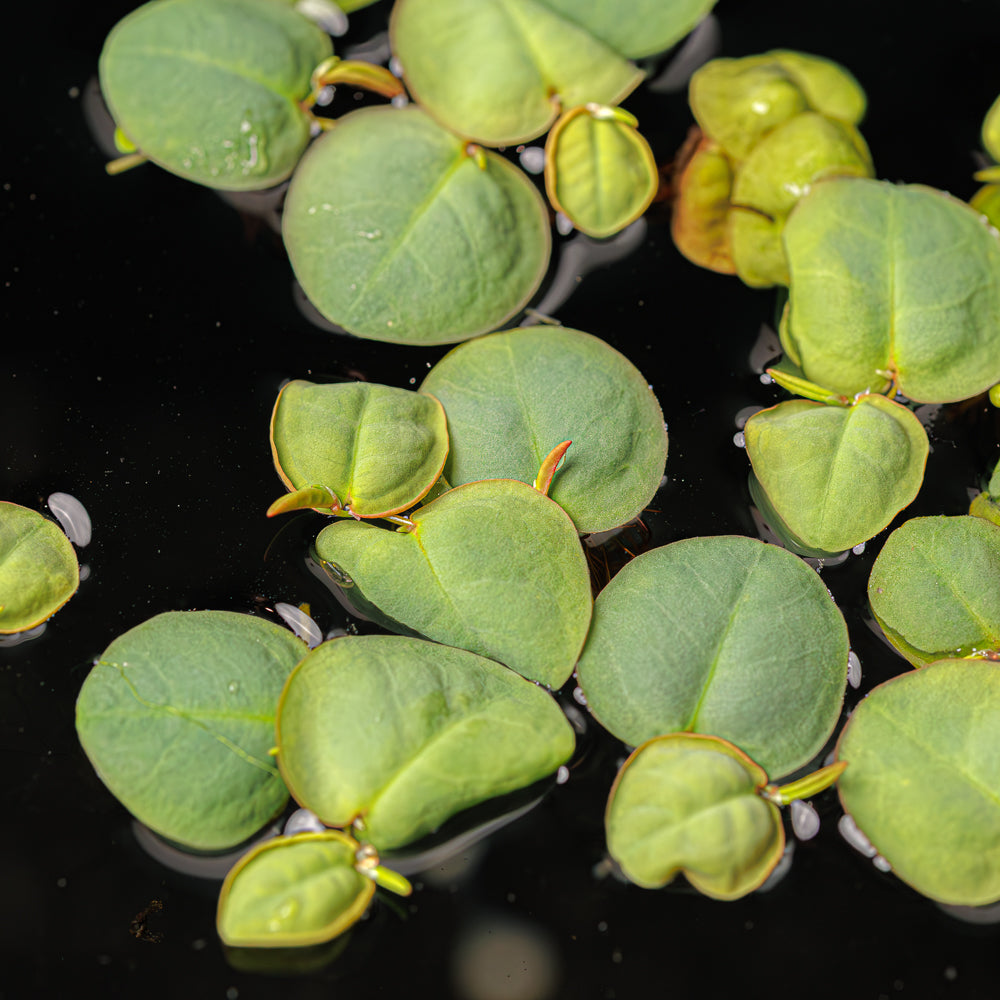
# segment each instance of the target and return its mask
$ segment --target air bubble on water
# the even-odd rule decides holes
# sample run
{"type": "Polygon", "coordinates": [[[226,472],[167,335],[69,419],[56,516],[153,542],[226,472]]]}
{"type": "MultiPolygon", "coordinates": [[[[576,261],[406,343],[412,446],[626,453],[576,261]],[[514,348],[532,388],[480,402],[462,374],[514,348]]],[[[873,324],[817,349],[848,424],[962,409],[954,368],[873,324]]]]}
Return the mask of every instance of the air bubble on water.
{"type": "Polygon", "coordinates": [[[404,74],[403,67],[397,56],[394,56],[389,60],[388,67],[391,73],[398,78],[401,78],[404,74]]]}
{"type": "Polygon", "coordinates": [[[574,225],[570,219],[562,212],[557,212],[555,220],[556,229],[560,235],[567,236],[573,231],[574,225]]]}
{"type": "Polygon", "coordinates": [[[845,813],[837,823],[839,833],[853,848],[869,858],[874,858],[878,853],[866,836],[857,826],[852,816],[845,813]]]}
{"type": "Polygon", "coordinates": [[[790,812],[792,828],[795,835],[801,841],[809,840],[816,836],[820,828],[820,817],[816,810],[810,803],[795,799],[790,805],[790,812]]]}
{"type": "Polygon", "coordinates": [[[79,568],[79,581],[83,582],[89,579],[91,572],[89,564],[82,564],[79,568]]]}
{"type": "Polygon", "coordinates": [[[862,669],[860,659],[853,650],[848,653],[848,663],[847,680],[852,688],[857,689],[860,685],[862,678],[862,669]]]}
{"type": "Polygon", "coordinates": [[[316,622],[307,614],[296,606],[283,602],[275,603],[275,610],[278,614],[294,633],[306,642],[310,649],[319,645],[323,640],[323,634],[316,622]]]}
{"type": "Polygon", "coordinates": [[[880,871],[887,873],[892,871],[892,866],[884,857],[877,853],[872,860],[873,865],[880,871]]]}
{"type": "Polygon", "coordinates": [[[297,0],[294,7],[298,12],[321,28],[327,33],[335,37],[340,37],[346,34],[349,26],[348,17],[338,4],[330,0],[297,0]]]}
{"type": "Polygon", "coordinates": [[[564,784],[569,780],[570,774],[569,770],[564,764],[558,768],[556,779],[556,783],[560,785],[564,784]]]}
{"type": "Polygon", "coordinates": [[[288,818],[283,829],[283,836],[289,836],[306,832],[323,832],[326,828],[314,812],[305,808],[298,808],[288,818]]]}
{"type": "Polygon", "coordinates": [[[573,699],[579,704],[586,707],[588,703],[585,694],[580,686],[576,686],[573,691],[573,699]]]}
{"type": "Polygon", "coordinates": [[[768,385],[772,384],[774,380],[770,374],[763,372],[759,377],[759,381],[764,385],[768,385]]]}
{"type": "Polygon", "coordinates": [[[82,548],[91,542],[92,528],[90,517],[86,509],[80,501],[71,495],[63,492],[55,492],[48,497],[47,502],[48,506],[59,522],[67,536],[73,544],[82,548]]]}
{"type": "Polygon", "coordinates": [[[733,444],[739,448],[745,448],[745,436],[743,431],[739,431],[733,435],[733,444]]]}
{"type": "Polygon", "coordinates": [[[409,103],[409,97],[404,93],[395,95],[391,99],[391,105],[396,108],[405,108],[409,103]]]}
{"type": "Polygon", "coordinates": [[[854,555],[859,556],[865,551],[865,542],[862,542],[857,545],[853,547],[851,551],[854,555]]]}
{"type": "Polygon", "coordinates": [[[538,146],[527,146],[520,152],[519,157],[521,167],[528,173],[537,175],[543,173],[545,162],[545,153],[543,148],[538,146]]]}
{"type": "Polygon", "coordinates": [[[321,107],[325,107],[329,105],[334,101],[335,89],[332,85],[326,85],[318,93],[315,100],[315,104],[321,107]]]}

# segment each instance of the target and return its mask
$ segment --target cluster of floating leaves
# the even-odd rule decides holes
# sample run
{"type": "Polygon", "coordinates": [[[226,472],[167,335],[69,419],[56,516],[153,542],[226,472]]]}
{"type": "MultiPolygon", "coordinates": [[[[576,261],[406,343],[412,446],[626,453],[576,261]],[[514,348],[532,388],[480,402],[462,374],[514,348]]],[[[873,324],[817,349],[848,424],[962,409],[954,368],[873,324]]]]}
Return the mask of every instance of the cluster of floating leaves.
{"type": "MultiPolygon", "coordinates": [[[[343,81],[399,97],[403,87],[382,67],[337,60],[327,33],[279,0],[156,0],[114,29],[101,56],[101,81],[127,165],[144,158],[202,184],[229,190],[265,188],[291,177],[282,224],[289,260],[310,301],[331,323],[367,338],[416,344],[464,342],[431,370],[418,392],[364,383],[287,383],[276,400],[270,434],[275,468],[288,491],[267,513],[314,508],[337,519],[317,535],[314,555],[359,612],[393,634],[325,639],[305,606],[275,605],[291,631],[261,619],[215,611],[160,614],[115,640],[96,662],[76,704],[79,739],[100,777],[135,817],[161,837],[202,852],[239,846],[296,800],[309,819],[245,853],[227,875],[219,900],[218,933],[228,944],[273,947],[327,942],[362,917],[378,884],[405,895],[410,885],[380,858],[415,843],[472,806],[568,773],[582,712],[551,697],[576,671],[576,700],[619,740],[635,748],[612,787],[605,819],[610,857],[639,886],[663,886],[681,872],[706,895],[732,900],[763,885],[786,855],[782,806],[800,840],[816,835],[819,817],[803,800],[837,782],[855,842],[926,895],[949,904],[980,905],[1000,899],[995,806],[1000,608],[981,580],[1000,581],[1000,528],[979,517],[915,519],[891,536],[871,573],[871,610],[891,642],[920,670],[875,688],[851,716],[829,765],[778,786],[821,755],[840,718],[846,685],[862,681],[843,618],[816,573],[793,552],[821,561],[863,546],[917,496],[928,450],[926,431],[906,403],[964,400],[1000,381],[1000,261],[996,235],[970,208],[929,189],[879,183],[859,131],[865,96],[844,69],[817,57],[783,51],[707,64],[691,81],[691,105],[701,128],[681,177],[673,230],[689,257],[758,285],[789,286],[779,334],[785,358],[769,377],[803,398],[747,415],[740,432],[753,468],[750,489],[763,517],[791,552],[744,537],[686,539],[636,557],[594,600],[579,535],[614,530],[641,513],[660,485],[668,445],[661,411],[644,378],[625,357],[583,331],[535,327],[492,333],[531,301],[547,268],[552,234],[545,204],[523,171],[485,147],[528,142],[549,132],[542,158],[548,200],[585,233],[605,238],[639,217],[656,191],[656,166],[630,115],[617,106],[642,78],[634,61],[676,43],[713,2],[661,4],[631,19],[606,2],[520,7],[516,32],[509,5],[453,0],[397,0],[390,38],[415,106],[353,111],[313,144],[330,86],[343,81]],[[212,107],[211,132],[161,81],[188,74],[198,108],[212,107]],[[192,49],[186,27],[194,9],[206,28],[203,51],[192,49]],[[220,38],[251,61],[216,57],[220,38]],[[774,631],[795,639],[775,651],[774,631]]],[[[63,534],[40,514],[0,505],[0,583],[25,571],[8,552],[47,544],[41,589],[24,608],[0,601],[0,632],[33,629],[73,594],[77,561],[63,534]]],[[[78,546],[90,536],[85,513],[60,494],[49,505],[78,546]]],[[[973,514],[995,511],[996,475],[973,514]]]]}

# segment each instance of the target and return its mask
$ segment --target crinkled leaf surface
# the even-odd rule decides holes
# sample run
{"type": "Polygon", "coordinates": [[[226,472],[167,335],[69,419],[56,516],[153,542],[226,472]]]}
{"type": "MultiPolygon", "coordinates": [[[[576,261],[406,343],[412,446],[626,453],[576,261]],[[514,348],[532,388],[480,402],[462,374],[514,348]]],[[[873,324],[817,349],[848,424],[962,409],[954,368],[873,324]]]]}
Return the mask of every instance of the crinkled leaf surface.
{"type": "Polygon", "coordinates": [[[658,188],[658,171],[651,149],[634,125],[611,114],[609,109],[595,105],[575,108],[561,117],[550,132],[546,144],[545,181],[549,200],[572,221],[575,227],[591,236],[602,238],[618,232],[641,215],[649,205],[658,188]]]}
{"type": "Polygon", "coordinates": [[[764,54],[736,59],[722,58],[709,61],[692,76],[689,89],[690,106],[703,131],[737,161],[745,159],[768,132],[802,112],[812,110],[850,124],[859,122],[864,113],[866,102],[864,93],[851,75],[839,65],[823,58],[789,50],[775,50],[764,54]]]}
{"type": "Polygon", "coordinates": [[[913,501],[919,491],[928,452],[927,433],[910,410],[879,395],[866,394],[850,407],[832,406],[805,400],[790,400],[754,414],[744,427],[747,454],[760,484],[777,513],[804,546],[829,552],[840,552],[869,539],[888,525],[899,511],[913,501]]]}
{"type": "Polygon", "coordinates": [[[671,234],[677,249],[691,262],[720,273],[735,274],[730,243],[729,228],[730,199],[733,180],[732,163],[716,142],[702,135],[690,149],[690,155],[676,179],[676,194],[671,217],[671,234]]]}
{"type": "Polygon", "coordinates": [[[720,900],[736,899],[760,887],[780,859],[784,848],[784,834],[779,809],[757,792],[767,781],[766,772],[730,743],[710,737],[686,734],[670,734],[645,742],[624,764],[611,791],[605,817],[608,851],[632,881],[647,888],[659,888],[681,873],[704,894],[720,900]]]}
{"type": "Polygon", "coordinates": [[[428,395],[366,382],[318,384],[296,379],[281,389],[272,415],[270,437],[275,469],[291,491],[315,484],[325,485],[335,493],[343,507],[359,517],[378,517],[406,510],[427,493],[440,474],[448,451],[447,423],[441,404],[428,395]]]}
{"type": "Polygon", "coordinates": [[[741,535],[685,539],[640,555],[617,574],[596,599],[591,631],[576,671],[591,711],[614,735],[633,746],[665,733],[685,731],[714,735],[733,742],[774,776],[783,775],[806,763],[819,751],[838,719],[847,677],[848,639],[845,622],[816,573],[797,557],[780,548],[741,535]]]}
{"type": "Polygon", "coordinates": [[[79,581],[78,561],[72,545],[59,527],[37,512],[6,501],[0,501],[0,634],[24,631],[38,625],[62,607],[76,591],[79,581]]]}
{"type": "Polygon", "coordinates": [[[680,0],[670,3],[648,0],[612,4],[599,0],[401,0],[394,7],[391,30],[393,48],[402,63],[407,84],[416,99],[440,121],[458,133],[489,145],[509,145],[536,137],[547,130],[561,110],[592,102],[615,105],[637,85],[643,74],[628,60],[664,50],[683,37],[713,5],[715,0],[680,0]]]}
{"type": "Polygon", "coordinates": [[[76,706],[77,736],[101,780],[135,817],[166,838],[199,850],[223,850],[247,839],[283,807],[288,794],[269,753],[274,744],[274,723],[278,698],[289,673],[307,651],[306,644],[285,629],[251,616],[222,611],[164,612],[130,630],[112,642],[97,661],[83,685],[76,706]]]}
{"type": "Polygon", "coordinates": [[[867,147],[859,132],[852,126],[815,112],[803,112],[781,124],[760,140],[736,173],[731,198],[734,207],[730,215],[730,235],[733,258],[740,278],[754,288],[788,283],[788,270],[781,236],[788,213],[815,181],[832,176],[872,176],[873,167],[867,147]]]}
{"type": "Polygon", "coordinates": [[[495,662],[461,650],[396,635],[340,638],[317,647],[293,672],[282,695],[277,722],[280,770],[296,800],[314,811],[327,825],[346,826],[361,817],[363,838],[382,850],[406,844],[433,830],[461,809],[525,786],[555,771],[574,751],[574,733],[554,700],[542,689],[495,662]]]}
{"type": "Polygon", "coordinates": [[[323,529],[316,541],[317,554],[346,573],[363,596],[392,620],[426,637],[497,659],[529,678],[556,689],[568,679],[586,636],[592,609],[589,575],[573,522],[553,501],[526,484],[509,480],[490,480],[457,487],[412,513],[413,531],[397,532],[354,520],[335,523],[323,529]]]}
{"type": "Polygon", "coordinates": [[[500,156],[471,148],[415,107],[400,109],[379,106],[347,114],[307,152],[290,185],[283,217],[283,236],[296,275],[309,299],[327,318],[360,336],[378,340],[421,344],[454,343],[496,328],[525,304],[537,288],[548,264],[551,237],[547,211],[540,195],[522,172],[500,156]]]}
{"type": "Polygon", "coordinates": [[[1000,665],[986,661],[950,659],[895,678],[874,689],[855,709],[840,739],[836,756],[849,764],[838,784],[843,806],[897,875],[923,894],[944,903],[973,906],[1000,901],[1000,697],[1000,665]]]}
{"type": "Polygon", "coordinates": [[[945,657],[966,656],[977,652],[1000,651],[1000,527],[980,517],[965,516],[953,517],[936,516],[911,519],[890,535],[873,566],[868,585],[868,596],[874,616],[891,642],[911,663],[918,667],[945,657]]]}
{"type": "Polygon", "coordinates": [[[274,947],[303,946],[323,943],[342,933],[363,915],[375,891],[375,881],[355,870],[355,853],[359,844],[339,830],[274,838],[259,845],[242,857],[227,875],[220,893],[217,915],[217,931],[224,944],[236,947],[274,947]]]}
{"type": "Polygon", "coordinates": [[[140,151],[164,168],[190,180],[216,188],[246,190],[270,187],[289,176],[309,141],[310,119],[299,103],[309,95],[311,70],[333,53],[330,39],[321,29],[288,6],[268,0],[156,0],[141,7],[119,22],[108,36],[100,60],[100,85],[115,121],[140,151]]]}
{"type": "Polygon", "coordinates": [[[444,474],[452,485],[495,477],[508,477],[532,484],[544,458],[562,441],[573,441],[553,479],[548,495],[567,511],[580,532],[602,531],[629,521],[651,501],[662,477],[668,447],[661,409],[644,376],[622,355],[600,339],[570,328],[543,326],[499,332],[457,347],[432,368],[420,389],[441,400],[447,414],[451,446],[444,474]]]}
{"type": "Polygon", "coordinates": [[[834,179],[817,185],[789,216],[783,233],[791,280],[788,306],[781,332],[783,345],[809,379],[845,395],[886,388],[892,379],[909,398],[924,402],[949,402],[973,396],[1000,380],[1000,241],[974,209],[940,192],[920,185],[902,186],[865,179],[834,179]]]}

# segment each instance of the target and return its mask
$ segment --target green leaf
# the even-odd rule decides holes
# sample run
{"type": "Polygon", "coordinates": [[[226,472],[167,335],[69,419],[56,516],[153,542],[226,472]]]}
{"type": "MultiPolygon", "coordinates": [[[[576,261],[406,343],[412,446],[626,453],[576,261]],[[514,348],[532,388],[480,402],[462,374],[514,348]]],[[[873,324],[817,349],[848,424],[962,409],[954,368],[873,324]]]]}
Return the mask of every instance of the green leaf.
{"type": "Polygon", "coordinates": [[[920,488],[929,447],[926,433],[912,412],[880,395],[861,395],[852,407],[831,406],[804,400],[787,401],[753,415],[744,427],[746,450],[756,476],[776,512],[803,546],[833,553],[843,551],[869,539],[888,525],[899,511],[912,502],[920,488]]]}
{"type": "Polygon", "coordinates": [[[790,552],[741,535],[686,539],[642,554],[624,567],[597,597],[590,634],[576,671],[591,711],[614,735],[633,746],[665,733],[686,731],[717,736],[736,744],[775,777],[786,774],[808,762],[821,748],[839,717],[847,677],[848,639],[845,622],[816,573],[790,552]]]}
{"type": "Polygon", "coordinates": [[[479,150],[440,127],[418,108],[377,108],[361,109],[338,120],[337,127],[312,145],[296,172],[289,189],[283,217],[283,236],[295,273],[307,296],[323,315],[357,335],[377,340],[422,344],[456,342],[499,327],[531,298],[547,268],[551,238],[547,211],[539,194],[525,175],[502,157],[479,150]]]}
{"type": "Polygon", "coordinates": [[[784,850],[784,832],[778,808],[759,793],[768,777],[762,768],[731,744],[711,737],[671,733],[650,741],[638,748],[624,764],[611,791],[605,821],[609,852],[630,880],[646,888],[660,888],[681,872],[703,894],[722,900],[735,900],[759,887],[778,863],[784,850]]]}
{"type": "Polygon", "coordinates": [[[836,757],[849,763],[838,785],[843,806],[897,875],[921,893],[943,903],[970,906],[987,905],[1000,899],[1000,736],[1000,667],[992,662],[951,659],[895,678],[874,689],[857,707],[839,741],[836,757]]]}
{"type": "Polygon", "coordinates": [[[246,840],[283,807],[288,795],[269,752],[273,745],[276,703],[288,674],[307,651],[306,645],[288,631],[262,619],[224,611],[163,612],[114,639],[97,661],[82,687],[76,706],[77,735],[98,776],[133,815],[165,838],[202,851],[222,850],[246,840]]]}
{"type": "Polygon", "coordinates": [[[0,501],[0,634],[24,631],[42,623],[64,605],[77,590],[79,579],[78,561],[72,545],[60,528],[37,512],[6,501],[0,501]]]}
{"type": "Polygon", "coordinates": [[[375,881],[355,869],[356,841],[337,830],[275,838],[262,843],[242,857],[227,875],[220,893],[217,915],[217,932],[226,945],[240,947],[281,947],[313,945],[328,941],[344,932],[363,915],[375,891],[375,881]]]}
{"type": "Polygon", "coordinates": [[[358,592],[384,614],[383,623],[392,629],[396,622],[426,637],[497,659],[529,678],[558,689],[569,676],[585,639],[592,609],[588,571],[576,531],[566,514],[551,500],[527,485],[509,480],[495,480],[459,486],[412,513],[413,530],[395,533],[368,523],[348,521],[328,525],[315,540],[318,557],[334,564],[353,580],[352,601],[358,592]]]}
{"type": "Polygon", "coordinates": [[[545,182],[547,194],[554,207],[565,214],[581,232],[600,238],[610,236],[624,228],[642,214],[650,204],[658,188],[658,171],[651,149],[635,127],[636,122],[619,109],[598,105],[588,105],[565,112],[553,127],[546,142],[545,182]]]}
{"type": "Polygon", "coordinates": [[[802,112],[812,110],[852,125],[860,121],[865,109],[865,95],[853,77],[836,63],[808,54],[785,50],[776,50],[764,54],[736,59],[715,59],[702,66],[691,78],[689,93],[691,108],[705,134],[718,143],[736,161],[743,161],[768,132],[802,112]]]}
{"type": "Polygon", "coordinates": [[[983,145],[995,162],[1000,160],[1000,98],[996,99],[988,111],[983,123],[981,136],[983,145]]]}
{"type": "Polygon", "coordinates": [[[890,535],[871,569],[867,595],[874,615],[889,640],[917,668],[939,659],[1000,650],[1000,527],[981,518],[968,516],[913,518],[890,535]]]}
{"type": "Polygon", "coordinates": [[[1000,183],[989,183],[980,188],[969,200],[970,206],[984,215],[992,226],[996,228],[1000,219],[1000,183]]]}
{"type": "Polygon", "coordinates": [[[343,508],[357,517],[381,517],[410,508],[429,491],[440,474],[448,451],[448,433],[444,411],[439,402],[428,395],[366,382],[319,384],[298,380],[286,384],[279,393],[271,419],[270,439],[275,468],[290,491],[316,484],[333,491],[343,508]]]}
{"type": "Polygon", "coordinates": [[[214,188],[249,190],[270,187],[289,176],[309,141],[311,116],[299,105],[309,94],[312,68],[332,54],[330,39],[322,30],[288,6],[268,0],[157,0],[140,7],[118,23],[108,36],[100,60],[100,86],[116,123],[145,156],[175,174],[214,188]]]}
{"type": "Polygon", "coordinates": [[[506,0],[485,4],[478,0],[400,0],[394,7],[390,28],[392,47],[402,64],[406,83],[414,98],[449,129],[489,146],[511,145],[537,137],[547,130],[561,110],[591,102],[616,105],[643,79],[641,71],[587,28],[587,10],[598,5],[592,0],[573,4],[568,13],[559,9],[561,4],[542,0],[506,0]]]}
{"type": "Polygon", "coordinates": [[[868,149],[859,132],[852,126],[814,112],[804,112],[781,124],[761,139],[737,171],[731,195],[730,234],[732,255],[739,277],[751,287],[765,287],[777,284],[788,285],[789,277],[781,235],[789,212],[815,182],[833,176],[872,176],[873,167],[868,149]]]}
{"type": "Polygon", "coordinates": [[[791,281],[786,317],[781,330],[782,342],[808,378],[845,395],[884,389],[892,383],[913,400],[944,403],[974,396],[1000,380],[1000,239],[969,206],[933,189],[860,179],[839,179],[818,184],[790,215],[783,233],[791,281]]]}
{"type": "Polygon", "coordinates": [[[573,442],[549,489],[549,496],[566,510],[580,532],[604,531],[633,519],[652,500],[662,477],[668,445],[661,409],[644,376],[626,358],[597,337],[564,327],[534,327],[505,331],[464,344],[446,355],[428,374],[420,390],[434,395],[445,407],[452,444],[444,474],[453,485],[502,476],[532,484],[546,456],[561,441],[573,442]]]}
{"type": "Polygon", "coordinates": [[[368,636],[340,638],[316,648],[291,675],[281,698],[277,721],[280,770],[296,800],[314,811],[328,825],[345,827],[360,820],[359,834],[381,851],[408,843],[439,827],[448,817],[474,804],[530,784],[556,770],[573,752],[573,731],[553,699],[546,692],[498,664],[464,651],[404,637],[368,636]]]}

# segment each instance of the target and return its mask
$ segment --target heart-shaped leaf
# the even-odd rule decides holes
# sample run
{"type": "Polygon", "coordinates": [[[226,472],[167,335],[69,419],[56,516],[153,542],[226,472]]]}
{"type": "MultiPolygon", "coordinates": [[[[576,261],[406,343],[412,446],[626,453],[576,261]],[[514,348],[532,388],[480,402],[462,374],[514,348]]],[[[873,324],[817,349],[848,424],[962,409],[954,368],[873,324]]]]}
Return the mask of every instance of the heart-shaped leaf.
{"type": "Polygon", "coordinates": [[[836,63],[808,54],[786,50],[776,50],[764,54],[737,59],[721,58],[706,63],[691,78],[689,93],[691,108],[705,134],[720,145],[736,161],[743,161],[768,132],[799,114],[810,110],[855,125],[864,114],[866,102],[864,93],[850,74],[836,63]]]}
{"type": "Polygon", "coordinates": [[[565,112],[553,127],[546,142],[545,180],[547,193],[552,204],[572,221],[575,227],[594,237],[607,237],[622,229],[641,215],[650,204],[658,188],[657,166],[649,145],[636,129],[636,120],[621,109],[598,105],[588,105],[565,112]]]}
{"type": "Polygon", "coordinates": [[[75,552],[66,535],[53,523],[35,511],[6,501],[0,501],[0,634],[24,631],[43,622],[65,604],[76,591],[79,583],[79,570],[75,552]]]}
{"type": "Polygon", "coordinates": [[[308,650],[305,644],[285,629],[250,616],[220,611],[162,613],[123,634],[111,643],[94,666],[81,689],[76,708],[77,733],[84,750],[102,781],[132,814],[163,837],[199,850],[222,850],[246,840],[283,807],[288,794],[269,753],[274,744],[274,722],[278,698],[289,672],[308,650]]]}
{"type": "Polygon", "coordinates": [[[288,6],[268,0],[157,0],[140,7],[118,23],[108,36],[100,60],[100,86],[117,125],[145,156],[173,173],[211,187],[236,190],[267,188],[289,176],[310,139],[310,117],[300,105],[310,92],[311,71],[332,53],[330,39],[320,28],[288,6]]]}
{"type": "Polygon", "coordinates": [[[920,892],[943,903],[974,906],[1000,901],[1000,743],[1000,667],[993,662],[951,659],[895,678],[874,689],[856,708],[838,743],[837,758],[849,764],[838,786],[843,806],[897,875],[920,892]]]}
{"type": "Polygon", "coordinates": [[[446,408],[451,446],[444,474],[452,485],[503,476],[532,484],[548,452],[563,440],[572,442],[547,494],[567,511],[580,532],[604,531],[633,519],[650,502],[660,483],[668,448],[661,409],[644,376],[622,355],[594,336],[564,327],[535,327],[505,331],[475,340],[454,349],[430,371],[420,389],[437,397],[446,408]]]}
{"type": "MultiPolygon", "coordinates": [[[[513,145],[545,133],[561,109],[589,103],[616,104],[642,80],[642,72],[609,44],[607,36],[590,31],[587,17],[601,6],[593,0],[565,5],[556,0],[503,0],[485,5],[479,0],[401,0],[394,7],[390,29],[393,48],[402,64],[407,85],[416,100],[451,130],[488,145],[513,145]]],[[[693,22],[679,31],[678,38],[693,26],[693,22]]]]}
{"type": "Polygon", "coordinates": [[[545,691],[498,664],[468,652],[415,639],[391,636],[340,638],[316,648],[291,675],[281,698],[277,723],[280,770],[297,801],[311,809],[328,825],[344,827],[354,823],[361,836],[381,850],[402,846],[437,828],[445,819],[474,804],[531,784],[557,769],[573,753],[573,731],[553,699],[545,691]]]}
{"type": "Polygon", "coordinates": [[[752,415],[744,429],[747,453],[757,479],[777,513],[803,547],[833,552],[846,550],[874,536],[918,495],[929,447],[925,431],[911,411],[881,396],[866,393],[851,406],[832,406],[805,400],[790,400],[752,415]]]}
{"type": "Polygon", "coordinates": [[[270,439],[275,468],[290,491],[320,484],[333,492],[343,508],[358,517],[383,517],[409,508],[423,497],[439,477],[448,451],[447,423],[440,403],[428,395],[366,382],[319,384],[298,380],[286,384],[279,393],[271,419],[270,439]]]}
{"type": "Polygon", "coordinates": [[[534,292],[547,268],[551,238],[547,211],[541,197],[525,175],[501,156],[473,147],[436,124],[421,109],[380,107],[360,110],[338,120],[337,127],[315,143],[303,159],[290,185],[283,217],[283,236],[295,273],[309,299],[324,316],[357,335],[383,341],[429,344],[456,342],[496,328],[525,304],[534,292]]]}
{"type": "Polygon", "coordinates": [[[753,288],[788,283],[788,271],[781,235],[789,212],[816,181],[833,176],[872,176],[873,167],[867,147],[859,132],[852,126],[815,112],[803,112],[781,124],[760,140],[736,172],[731,196],[730,233],[732,255],[740,278],[753,288]]]}
{"type": "Polygon", "coordinates": [[[789,216],[783,235],[792,285],[780,333],[786,351],[809,379],[846,395],[895,386],[913,400],[944,403],[974,396],[1000,380],[1000,239],[969,206],[927,186],[903,186],[863,179],[839,179],[818,184],[789,216]]]}
{"type": "Polygon", "coordinates": [[[555,503],[528,485],[510,480],[494,480],[457,487],[412,513],[413,529],[395,533],[365,522],[345,521],[327,526],[315,540],[318,557],[335,565],[353,581],[352,600],[357,591],[382,612],[389,628],[396,622],[428,638],[497,659],[527,677],[557,689],[569,676],[585,639],[592,609],[587,565],[573,523],[555,503]]]}
{"type": "Polygon", "coordinates": [[[782,549],[740,535],[685,539],[643,554],[625,566],[597,598],[590,634],[576,671],[591,711],[614,735],[633,746],[665,733],[687,731],[718,736],[734,743],[773,775],[783,775],[808,762],[821,748],[838,719],[847,677],[848,640],[845,622],[816,573],[794,555],[782,549]]]}
{"type": "Polygon", "coordinates": [[[363,915],[375,891],[375,882],[355,868],[358,843],[338,830],[321,833],[307,833],[265,841],[243,856],[227,875],[220,893],[217,914],[217,931],[224,944],[236,947],[274,947],[303,946],[323,943],[344,932],[363,915]]]}
{"type": "Polygon", "coordinates": [[[1000,650],[1000,527],[976,516],[938,517],[913,518],[890,535],[873,566],[868,585],[868,596],[874,616],[891,642],[912,664],[919,667],[939,659],[1000,650]]]}
{"type": "Polygon", "coordinates": [[[634,752],[620,770],[610,795],[605,817],[608,850],[630,880],[646,888],[660,888],[681,872],[702,894],[728,901],[748,894],[763,883],[782,856],[785,839],[780,813],[776,805],[760,794],[768,779],[763,769],[733,745],[717,738],[687,734],[668,734],[645,743],[634,752]]]}

